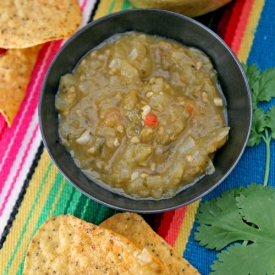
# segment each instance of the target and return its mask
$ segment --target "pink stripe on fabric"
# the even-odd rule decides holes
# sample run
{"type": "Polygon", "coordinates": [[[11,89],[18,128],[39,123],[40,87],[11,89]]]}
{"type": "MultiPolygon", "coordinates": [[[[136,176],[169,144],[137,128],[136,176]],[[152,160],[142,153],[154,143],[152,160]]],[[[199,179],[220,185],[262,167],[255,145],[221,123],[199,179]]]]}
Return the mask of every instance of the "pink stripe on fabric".
{"type": "Polygon", "coordinates": [[[182,207],[176,210],[173,216],[172,220],[170,224],[169,231],[168,229],[167,234],[165,237],[165,241],[171,245],[172,246],[174,246],[178,236],[183,221],[185,217],[185,214],[188,208],[188,206],[184,206],[186,207],[182,207]]]}
{"type": "MultiPolygon", "coordinates": [[[[0,153],[1,157],[0,162],[0,176],[1,180],[0,185],[0,195],[2,192],[4,186],[13,166],[23,141],[26,139],[26,134],[36,110],[44,77],[52,60],[62,45],[63,40],[59,40],[51,43],[46,43],[42,48],[40,52],[35,66],[32,73],[31,81],[28,86],[26,96],[16,117],[13,124],[14,126],[9,129],[3,117],[0,117],[0,140],[2,139],[0,146],[0,153]]],[[[15,176],[13,179],[12,183],[7,192],[2,206],[0,210],[0,215],[2,215],[3,211],[13,189],[16,183],[16,181],[24,164],[27,155],[34,137],[34,133],[36,133],[38,129],[38,125],[36,125],[35,132],[32,132],[32,137],[26,148],[22,159],[18,168],[16,166],[15,176]]],[[[88,0],[84,0],[81,6],[82,13],[89,2],[88,0]]]]}
{"type": "Polygon", "coordinates": [[[82,7],[80,7],[82,11],[84,10],[88,2],[88,0],[84,0],[84,1],[81,6],[82,7]]]}
{"type": "Polygon", "coordinates": [[[20,163],[18,170],[17,170],[15,175],[12,181],[12,184],[11,184],[5,197],[2,205],[0,209],[0,217],[1,217],[3,212],[5,208],[6,203],[7,203],[12,191],[13,190],[17,180],[26,158],[27,158],[28,154],[29,151],[32,143],[36,135],[39,128],[39,124],[38,123],[35,127],[34,132],[33,130],[31,138],[29,141],[23,156],[20,163]]]}
{"type": "Polygon", "coordinates": [[[2,138],[0,152],[5,152],[4,157],[2,157],[0,165],[2,167],[0,171],[0,176],[1,180],[0,185],[0,194],[1,194],[4,184],[10,172],[12,166],[15,160],[30,123],[35,111],[36,110],[41,88],[45,74],[52,60],[61,46],[61,40],[54,42],[45,44],[41,50],[36,64],[32,74],[31,82],[30,82],[27,90],[27,94],[21,106],[21,108],[13,123],[13,127],[7,128],[2,138]]]}

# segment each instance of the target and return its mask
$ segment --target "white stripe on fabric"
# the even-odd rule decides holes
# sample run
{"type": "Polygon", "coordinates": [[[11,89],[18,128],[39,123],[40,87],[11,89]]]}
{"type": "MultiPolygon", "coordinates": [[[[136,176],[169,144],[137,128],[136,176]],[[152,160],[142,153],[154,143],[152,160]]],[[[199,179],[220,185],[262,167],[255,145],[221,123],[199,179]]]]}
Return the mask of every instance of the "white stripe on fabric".
{"type": "MultiPolygon", "coordinates": [[[[28,146],[29,141],[33,135],[36,128],[38,124],[38,120],[37,109],[36,109],[30,122],[29,126],[23,139],[19,151],[13,164],[7,179],[4,185],[0,198],[0,205],[2,206],[4,202],[13,180],[17,177],[15,185],[4,207],[3,212],[0,218],[0,237],[2,234],[16,202],[21,191],[24,183],[26,179],[38,149],[38,148],[42,141],[40,131],[38,130],[27,153],[26,151],[28,146]],[[24,161],[24,163],[21,163],[23,157],[26,152],[27,156],[24,161]],[[20,167],[22,167],[18,175],[16,175],[20,167]]],[[[84,3],[85,5],[82,15],[82,21],[79,28],[80,28],[86,25],[90,18],[91,14],[97,0],[79,0],[80,8],[84,3]]],[[[10,151],[14,145],[14,139],[11,139],[8,148],[6,148],[4,155],[0,161],[0,170],[7,159],[10,151]]],[[[30,102],[37,88],[38,83],[36,82],[33,87],[29,94],[30,95],[24,107],[23,114],[30,108],[30,102]]],[[[38,74],[37,78],[38,80],[42,72],[44,72],[45,62],[51,52],[51,44],[46,53],[38,74]]],[[[14,133],[14,137],[18,133],[24,116],[22,117],[17,125],[14,133]]],[[[61,43],[64,44],[66,40],[61,43]]]]}

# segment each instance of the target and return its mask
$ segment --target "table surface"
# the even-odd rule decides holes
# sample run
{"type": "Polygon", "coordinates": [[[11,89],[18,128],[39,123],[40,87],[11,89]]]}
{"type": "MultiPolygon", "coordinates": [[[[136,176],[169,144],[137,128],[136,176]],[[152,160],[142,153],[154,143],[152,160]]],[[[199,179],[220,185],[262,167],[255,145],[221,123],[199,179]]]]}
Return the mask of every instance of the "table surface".
{"type": "MultiPolygon", "coordinates": [[[[51,61],[65,41],[54,41],[43,46],[41,50],[29,84],[26,96],[11,128],[9,128],[3,118],[0,117],[0,255],[1,262],[0,274],[22,274],[22,270],[27,247],[32,237],[40,225],[50,217],[60,214],[68,213],[93,223],[98,224],[108,217],[114,215],[117,211],[97,203],[87,198],[72,186],[58,171],[50,159],[46,150],[43,145],[39,129],[37,110],[40,91],[44,75],[51,61]]],[[[230,3],[216,11],[195,19],[212,29],[225,41],[237,56],[241,62],[248,64],[255,63],[262,70],[268,68],[275,67],[275,34],[275,0],[238,0],[230,3]]],[[[210,266],[217,257],[217,252],[201,247],[194,239],[194,233],[196,229],[195,215],[201,201],[197,201],[187,206],[164,213],[143,215],[146,220],[158,234],[159,234],[204,275],[209,274],[211,270],[210,266]]],[[[233,187],[244,186],[252,182],[263,183],[265,167],[265,145],[261,144],[251,148],[247,147],[238,164],[230,175],[221,185],[204,197],[202,201],[219,196],[223,191],[233,187]]],[[[107,14],[122,10],[133,8],[127,0],[79,0],[83,15],[82,27],[90,21],[95,20],[107,14]]],[[[275,171],[274,167],[275,149],[274,140],[271,144],[271,165],[269,185],[275,186],[275,171]]]]}

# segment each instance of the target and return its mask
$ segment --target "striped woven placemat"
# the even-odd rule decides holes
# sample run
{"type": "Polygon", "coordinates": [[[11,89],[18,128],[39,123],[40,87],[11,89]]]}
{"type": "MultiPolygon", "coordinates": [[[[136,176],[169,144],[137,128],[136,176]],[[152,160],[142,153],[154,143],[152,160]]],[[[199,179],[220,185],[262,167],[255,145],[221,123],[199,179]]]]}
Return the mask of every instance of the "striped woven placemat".
{"type": "MultiPolygon", "coordinates": [[[[47,69],[51,61],[65,41],[55,41],[44,45],[40,52],[25,99],[12,127],[8,128],[3,118],[0,118],[0,243],[0,274],[22,274],[22,269],[27,247],[33,235],[39,226],[50,217],[60,214],[67,213],[97,224],[117,212],[87,198],[66,181],[51,161],[42,143],[38,125],[37,108],[41,85],[47,69]]],[[[273,31],[275,27],[275,2],[271,0],[240,0],[234,1],[218,10],[196,19],[210,28],[223,38],[243,63],[256,63],[262,70],[271,67],[275,67],[275,52],[273,31]]],[[[196,227],[195,216],[199,203],[199,201],[182,208],[164,213],[143,216],[153,229],[159,234],[204,275],[209,274],[211,265],[216,256],[216,252],[200,247],[193,238],[196,227]]],[[[217,188],[209,194],[203,200],[218,196],[224,190],[253,182],[263,182],[265,163],[265,151],[264,144],[255,147],[246,149],[239,163],[230,176],[217,188]]],[[[133,8],[127,0],[79,0],[83,13],[82,27],[92,18],[94,20],[112,12],[133,8]]],[[[271,161],[270,184],[275,186],[274,153],[271,161]]],[[[271,149],[274,152],[274,142],[271,149]]]]}

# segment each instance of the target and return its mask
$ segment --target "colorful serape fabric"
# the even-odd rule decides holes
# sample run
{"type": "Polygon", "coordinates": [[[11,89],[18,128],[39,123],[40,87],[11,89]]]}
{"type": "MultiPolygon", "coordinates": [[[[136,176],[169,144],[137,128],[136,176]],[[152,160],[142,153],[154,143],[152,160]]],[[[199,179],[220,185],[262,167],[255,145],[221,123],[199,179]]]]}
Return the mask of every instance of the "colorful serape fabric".
{"type": "MultiPolygon", "coordinates": [[[[38,122],[37,110],[40,91],[44,76],[51,61],[65,41],[55,41],[44,45],[40,52],[25,99],[11,129],[1,116],[0,121],[0,263],[0,274],[7,275],[22,274],[25,255],[30,240],[40,225],[50,217],[60,214],[68,213],[85,220],[97,224],[118,211],[109,208],[90,200],[72,186],[58,171],[50,159],[41,139],[38,122]]],[[[200,17],[196,19],[216,32],[233,50],[241,62],[249,64],[256,63],[262,71],[267,68],[275,67],[275,2],[271,0],[235,0],[216,11],[200,17]]],[[[146,220],[158,234],[159,234],[204,275],[211,274],[211,265],[217,257],[217,252],[200,246],[194,239],[194,235],[197,225],[195,221],[195,216],[200,200],[187,206],[164,213],[143,215],[146,220]]],[[[265,148],[262,142],[259,146],[246,149],[240,161],[229,177],[217,188],[201,200],[207,200],[220,195],[222,191],[254,182],[261,183],[264,177],[265,163],[265,148]]],[[[83,12],[82,27],[89,21],[117,11],[133,8],[127,0],[78,0],[83,12]]],[[[272,141],[271,148],[271,161],[270,180],[269,184],[275,186],[275,147],[272,141]]]]}

